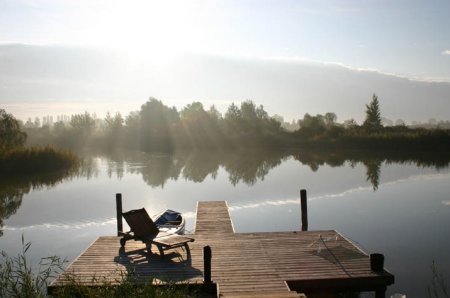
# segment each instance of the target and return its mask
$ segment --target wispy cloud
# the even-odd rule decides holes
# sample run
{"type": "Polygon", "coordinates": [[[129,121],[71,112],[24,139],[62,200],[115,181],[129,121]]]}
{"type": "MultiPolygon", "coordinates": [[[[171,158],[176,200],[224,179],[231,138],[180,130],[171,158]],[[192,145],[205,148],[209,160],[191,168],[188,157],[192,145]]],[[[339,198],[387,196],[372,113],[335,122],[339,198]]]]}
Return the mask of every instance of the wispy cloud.
{"type": "MultiPolygon", "coordinates": [[[[340,67],[344,69],[361,73],[369,73],[382,75],[391,77],[396,78],[404,79],[415,82],[436,83],[450,83],[450,77],[425,76],[411,75],[397,73],[381,70],[375,68],[363,67],[352,66],[339,62],[318,60],[312,59],[296,56],[253,56],[248,58],[257,60],[280,61],[294,63],[296,62],[305,64],[328,67],[340,67]]],[[[450,50],[447,50],[449,56],[450,54],[450,50]]]]}
{"type": "Polygon", "coordinates": [[[443,50],[441,54],[444,55],[450,55],[450,50],[444,50],[444,52],[443,50]]]}

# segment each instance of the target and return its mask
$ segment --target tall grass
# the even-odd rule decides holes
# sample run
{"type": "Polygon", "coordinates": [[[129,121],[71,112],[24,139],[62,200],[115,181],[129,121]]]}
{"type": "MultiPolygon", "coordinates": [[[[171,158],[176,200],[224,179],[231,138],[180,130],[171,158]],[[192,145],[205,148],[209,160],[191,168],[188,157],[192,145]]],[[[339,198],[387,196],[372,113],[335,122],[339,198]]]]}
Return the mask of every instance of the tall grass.
{"type": "Polygon", "coordinates": [[[125,297],[136,298],[140,297],[163,298],[180,298],[203,297],[210,297],[200,292],[198,288],[191,287],[187,284],[181,284],[171,283],[163,285],[155,285],[150,282],[145,283],[141,282],[135,282],[134,278],[124,275],[118,284],[113,284],[106,281],[96,280],[99,286],[86,286],[79,283],[75,277],[68,282],[65,286],[57,288],[51,291],[51,296],[60,298],[79,297],[112,297],[120,298],[125,297]]]}
{"type": "Polygon", "coordinates": [[[0,297],[46,297],[46,291],[49,281],[57,276],[63,269],[63,264],[66,262],[55,256],[40,259],[37,270],[31,267],[30,261],[27,258],[27,253],[31,245],[30,241],[26,244],[22,235],[22,250],[16,257],[9,257],[5,252],[1,251],[0,270],[0,297]]]}
{"type": "Polygon", "coordinates": [[[57,149],[50,146],[45,147],[19,148],[4,151],[0,151],[0,175],[5,175],[18,174],[25,175],[59,170],[67,170],[79,164],[79,158],[68,150],[57,149]]]}
{"type": "Polygon", "coordinates": [[[30,242],[26,243],[22,235],[22,250],[16,257],[9,257],[3,250],[0,255],[0,297],[42,298],[47,297],[56,297],[60,298],[71,297],[151,297],[158,298],[211,297],[211,294],[202,292],[200,285],[179,284],[174,282],[170,282],[163,285],[154,285],[148,278],[144,278],[132,272],[122,274],[120,278],[113,283],[105,279],[92,278],[89,283],[96,286],[85,286],[75,274],[66,274],[66,278],[67,282],[61,287],[52,288],[50,293],[48,287],[51,281],[54,279],[62,272],[67,261],[55,256],[42,258],[36,268],[33,267],[27,257],[31,244],[30,242]]]}

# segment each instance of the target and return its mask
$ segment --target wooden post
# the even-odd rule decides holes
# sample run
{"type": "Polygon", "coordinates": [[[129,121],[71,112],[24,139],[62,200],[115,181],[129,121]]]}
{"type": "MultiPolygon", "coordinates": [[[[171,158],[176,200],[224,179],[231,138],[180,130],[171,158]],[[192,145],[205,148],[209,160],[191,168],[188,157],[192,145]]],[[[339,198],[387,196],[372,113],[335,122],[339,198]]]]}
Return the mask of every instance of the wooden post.
{"type": "Polygon", "coordinates": [[[211,277],[211,266],[212,252],[210,246],[204,246],[203,249],[204,269],[204,282],[205,284],[209,284],[212,282],[211,277]]]}
{"type": "Polygon", "coordinates": [[[117,224],[117,235],[120,237],[123,231],[122,212],[122,194],[120,193],[116,193],[116,206],[117,224]]]}
{"type": "Polygon", "coordinates": [[[308,229],[308,221],[307,202],[307,193],[305,189],[301,189],[300,191],[301,203],[301,213],[302,227],[302,231],[307,231],[308,229]]]}
{"type": "Polygon", "coordinates": [[[387,287],[381,287],[377,289],[376,288],[375,294],[375,298],[384,298],[386,297],[386,293],[387,287]]]}

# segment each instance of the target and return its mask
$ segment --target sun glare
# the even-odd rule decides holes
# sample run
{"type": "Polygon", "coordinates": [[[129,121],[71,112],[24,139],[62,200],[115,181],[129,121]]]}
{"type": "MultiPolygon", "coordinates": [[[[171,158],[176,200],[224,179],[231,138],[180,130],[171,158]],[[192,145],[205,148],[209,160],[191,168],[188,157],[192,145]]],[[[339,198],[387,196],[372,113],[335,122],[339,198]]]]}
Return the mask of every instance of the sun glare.
{"type": "Polygon", "coordinates": [[[194,16],[197,12],[194,6],[184,2],[162,1],[135,1],[131,2],[115,2],[111,3],[100,12],[94,16],[90,15],[86,16],[92,25],[87,29],[89,38],[88,42],[103,47],[107,47],[115,49],[127,51],[134,56],[146,57],[157,56],[164,56],[174,52],[190,50],[194,46],[198,46],[199,41],[197,37],[199,28],[196,24],[194,16]]]}

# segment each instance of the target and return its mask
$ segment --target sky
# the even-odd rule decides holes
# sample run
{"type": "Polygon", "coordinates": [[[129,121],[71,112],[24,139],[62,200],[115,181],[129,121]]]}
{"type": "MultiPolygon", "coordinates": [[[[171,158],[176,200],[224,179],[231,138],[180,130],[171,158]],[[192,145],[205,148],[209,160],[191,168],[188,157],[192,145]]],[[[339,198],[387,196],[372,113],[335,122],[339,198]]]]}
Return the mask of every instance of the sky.
{"type": "Polygon", "coordinates": [[[298,1],[275,0],[271,1],[192,1],[14,0],[0,0],[0,107],[22,119],[37,116],[80,113],[86,110],[102,115],[119,111],[124,114],[137,109],[151,96],[179,109],[194,101],[201,101],[207,106],[213,104],[224,112],[229,104],[249,99],[264,106],[269,113],[282,115],[288,120],[302,118],[304,114],[335,112],[340,122],[350,118],[363,121],[365,106],[375,92],[379,97],[382,115],[394,119],[426,121],[430,118],[450,120],[450,1],[383,1],[298,1]]]}

